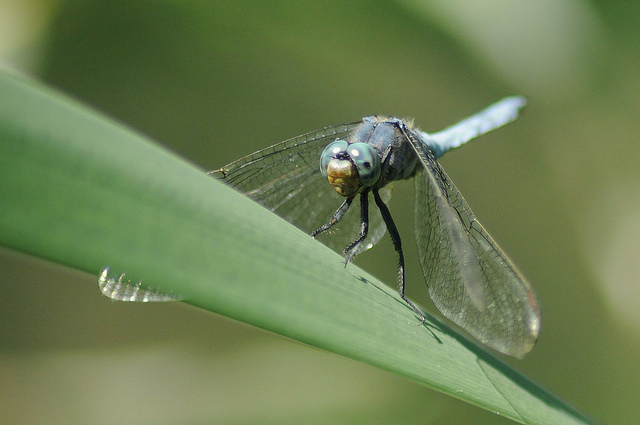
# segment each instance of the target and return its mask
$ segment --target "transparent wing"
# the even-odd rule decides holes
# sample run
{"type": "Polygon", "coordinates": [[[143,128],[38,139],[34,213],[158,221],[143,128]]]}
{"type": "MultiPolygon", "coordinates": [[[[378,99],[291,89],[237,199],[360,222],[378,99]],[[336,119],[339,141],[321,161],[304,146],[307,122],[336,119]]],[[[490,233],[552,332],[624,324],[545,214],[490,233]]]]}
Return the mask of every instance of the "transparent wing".
{"type": "MultiPolygon", "coordinates": [[[[337,139],[348,139],[353,130],[359,126],[361,122],[330,127],[304,134],[264,149],[237,160],[210,174],[238,190],[307,233],[311,233],[327,222],[345,199],[336,193],[327,180],[322,177],[319,166],[320,154],[327,144],[337,139]]],[[[340,253],[358,237],[360,214],[358,198],[356,198],[348,211],[339,223],[323,234],[318,235],[318,240],[340,253]]],[[[370,208],[369,235],[359,253],[371,247],[384,235],[386,229],[378,209],[370,208]]],[[[390,188],[380,192],[386,202],[390,200],[390,188]]]]}
{"type": "Polygon", "coordinates": [[[408,136],[423,166],[423,170],[415,175],[415,229],[420,262],[433,302],[443,314],[486,345],[506,354],[521,357],[532,349],[537,339],[540,326],[540,313],[536,298],[528,283],[511,261],[479,223],[463,197],[441,167],[430,150],[418,140],[417,135],[408,131],[408,136]]]}
{"type": "Polygon", "coordinates": [[[438,158],[447,151],[458,147],[472,139],[498,128],[516,119],[520,110],[527,104],[525,98],[517,96],[507,97],[489,106],[483,110],[437,133],[430,134],[423,132],[418,133],[421,138],[432,150],[436,158],[438,158]]]}

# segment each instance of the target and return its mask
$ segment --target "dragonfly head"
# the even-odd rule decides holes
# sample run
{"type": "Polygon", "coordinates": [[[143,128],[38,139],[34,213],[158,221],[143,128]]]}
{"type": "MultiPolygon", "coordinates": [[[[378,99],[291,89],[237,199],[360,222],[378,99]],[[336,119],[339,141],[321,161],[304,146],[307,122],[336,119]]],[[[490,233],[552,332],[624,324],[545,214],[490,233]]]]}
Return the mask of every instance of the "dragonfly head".
{"type": "Polygon", "coordinates": [[[345,196],[351,196],[357,193],[364,188],[370,187],[376,184],[381,174],[381,167],[379,158],[377,153],[373,147],[365,143],[354,143],[350,144],[343,140],[336,140],[328,145],[322,153],[320,161],[320,167],[323,175],[340,195],[345,196]]]}

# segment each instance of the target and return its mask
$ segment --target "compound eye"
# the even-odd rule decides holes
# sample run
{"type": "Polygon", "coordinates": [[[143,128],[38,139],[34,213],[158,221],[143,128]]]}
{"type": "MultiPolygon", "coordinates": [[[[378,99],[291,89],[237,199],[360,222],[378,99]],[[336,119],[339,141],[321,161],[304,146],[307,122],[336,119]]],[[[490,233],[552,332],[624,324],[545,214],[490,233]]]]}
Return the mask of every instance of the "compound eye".
{"type": "Polygon", "coordinates": [[[355,143],[348,145],[347,152],[353,161],[357,168],[360,181],[363,187],[372,187],[378,180],[381,173],[381,166],[379,156],[373,147],[365,143],[355,143]]]}
{"type": "Polygon", "coordinates": [[[347,141],[341,140],[336,140],[328,145],[323,151],[321,155],[320,162],[320,166],[321,172],[324,178],[327,178],[327,169],[330,161],[335,158],[341,153],[346,152],[348,145],[347,141]]]}

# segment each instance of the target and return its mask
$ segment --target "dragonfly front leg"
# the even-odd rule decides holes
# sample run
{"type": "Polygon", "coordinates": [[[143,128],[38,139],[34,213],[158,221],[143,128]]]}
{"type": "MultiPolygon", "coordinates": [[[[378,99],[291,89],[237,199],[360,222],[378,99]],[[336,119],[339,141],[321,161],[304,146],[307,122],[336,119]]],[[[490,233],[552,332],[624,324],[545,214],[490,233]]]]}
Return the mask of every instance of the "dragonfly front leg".
{"type": "Polygon", "coordinates": [[[400,235],[390,213],[388,208],[381,198],[377,189],[373,189],[374,200],[379,209],[391,237],[395,249],[399,256],[398,265],[398,285],[400,293],[400,297],[417,313],[420,318],[422,325],[426,320],[424,315],[409,299],[405,297],[405,286],[404,257],[400,235]]]}
{"type": "Polygon", "coordinates": [[[340,221],[340,220],[344,215],[350,206],[352,202],[356,195],[354,195],[347,198],[339,208],[335,212],[329,222],[326,223],[319,227],[318,229],[311,233],[311,236],[315,238],[318,235],[329,229],[340,221]]]}
{"type": "Polygon", "coordinates": [[[360,226],[359,235],[357,239],[348,246],[345,249],[343,253],[345,258],[345,267],[359,251],[360,246],[366,237],[367,237],[369,224],[368,203],[368,189],[360,194],[361,211],[360,226]]]}

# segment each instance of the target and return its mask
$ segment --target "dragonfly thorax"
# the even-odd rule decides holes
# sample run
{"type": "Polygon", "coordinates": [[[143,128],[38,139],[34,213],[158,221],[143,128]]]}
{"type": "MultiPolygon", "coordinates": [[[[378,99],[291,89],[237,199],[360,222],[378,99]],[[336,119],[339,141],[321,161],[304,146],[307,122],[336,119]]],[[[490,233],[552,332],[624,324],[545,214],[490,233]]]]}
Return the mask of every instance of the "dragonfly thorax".
{"type": "Polygon", "coordinates": [[[398,118],[388,117],[371,116],[363,118],[362,124],[355,130],[350,139],[353,144],[363,143],[371,147],[378,155],[381,165],[381,175],[375,186],[379,189],[394,181],[409,178],[415,173],[418,162],[418,158],[411,144],[407,138],[411,134],[415,140],[420,140],[410,124],[398,118]]]}

